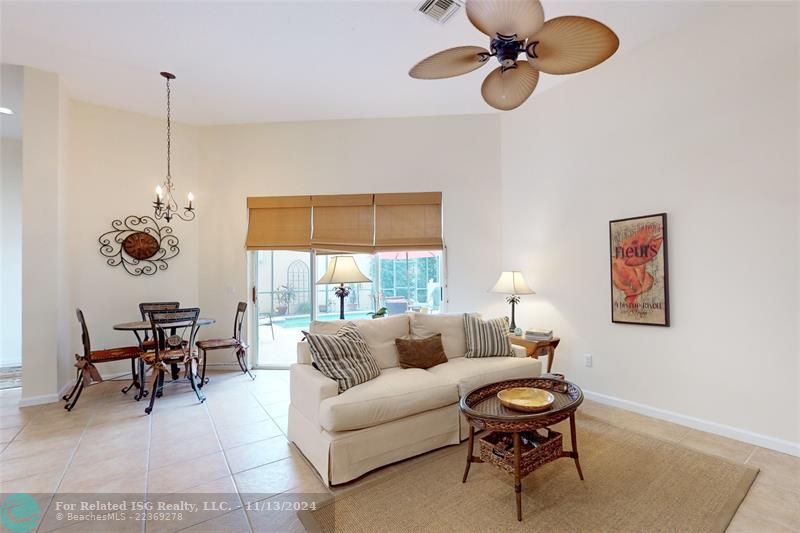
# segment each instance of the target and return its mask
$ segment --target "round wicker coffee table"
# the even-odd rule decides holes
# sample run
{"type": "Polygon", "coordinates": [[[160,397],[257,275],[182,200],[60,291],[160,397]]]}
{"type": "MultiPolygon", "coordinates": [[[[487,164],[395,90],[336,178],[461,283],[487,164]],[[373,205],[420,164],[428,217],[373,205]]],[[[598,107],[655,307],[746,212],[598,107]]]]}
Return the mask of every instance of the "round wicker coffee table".
{"type": "Polygon", "coordinates": [[[467,461],[462,482],[466,482],[471,463],[489,462],[509,473],[514,475],[516,499],[517,520],[522,521],[521,502],[521,479],[542,465],[562,457],[573,457],[580,479],[584,480],[580,465],[576,443],[575,412],[583,400],[583,393],[579,387],[567,381],[547,378],[526,378],[497,382],[474,389],[460,399],[460,409],[470,423],[467,461]],[[514,387],[531,387],[548,390],[556,398],[550,410],[539,413],[526,413],[510,409],[502,405],[497,397],[497,392],[514,387]],[[572,451],[564,451],[561,434],[548,428],[568,418],[570,422],[572,451]],[[480,456],[473,456],[475,429],[490,431],[479,439],[480,456]],[[547,428],[547,435],[543,435],[536,430],[547,428]]]}

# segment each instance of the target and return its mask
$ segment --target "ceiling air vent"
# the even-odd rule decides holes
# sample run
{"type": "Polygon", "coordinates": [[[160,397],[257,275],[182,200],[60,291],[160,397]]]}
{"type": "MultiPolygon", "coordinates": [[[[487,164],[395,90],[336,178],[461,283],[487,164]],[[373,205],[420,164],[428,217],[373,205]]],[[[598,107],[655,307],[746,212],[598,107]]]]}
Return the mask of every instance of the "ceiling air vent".
{"type": "Polygon", "coordinates": [[[423,0],[418,6],[417,10],[436,22],[443,24],[449,20],[463,5],[463,0],[423,0]]]}

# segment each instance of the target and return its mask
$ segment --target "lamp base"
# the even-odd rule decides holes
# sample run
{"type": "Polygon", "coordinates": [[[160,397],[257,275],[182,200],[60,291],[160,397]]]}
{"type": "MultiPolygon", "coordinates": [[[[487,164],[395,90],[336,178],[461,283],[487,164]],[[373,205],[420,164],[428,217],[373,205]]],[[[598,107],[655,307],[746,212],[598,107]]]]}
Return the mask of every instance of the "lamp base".
{"type": "Polygon", "coordinates": [[[349,295],[350,289],[344,286],[344,284],[340,284],[340,286],[335,289],[334,292],[337,297],[340,298],[340,313],[339,320],[345,320],[344,310],[345,306],[344,302],[345,298],[349,295]]]}

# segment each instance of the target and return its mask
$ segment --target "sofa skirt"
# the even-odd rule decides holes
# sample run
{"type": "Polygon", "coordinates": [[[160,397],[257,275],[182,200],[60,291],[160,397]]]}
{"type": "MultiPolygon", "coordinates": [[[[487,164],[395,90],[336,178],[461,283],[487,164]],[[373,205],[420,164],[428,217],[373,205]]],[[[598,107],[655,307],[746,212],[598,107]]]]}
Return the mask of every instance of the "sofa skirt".
{"type": "Polygon", "coordinates": [[[298,411],[290,405],[289,410],[288,431],[290,440],[295,443],[324,480],[330,485],[334,485],[351,481],[374,469],[442,447],[460,443],[461,424],[458,404],[450,405],[372,427],[357,430],[338,432],[328,432],[311,423],[298,411]]]}

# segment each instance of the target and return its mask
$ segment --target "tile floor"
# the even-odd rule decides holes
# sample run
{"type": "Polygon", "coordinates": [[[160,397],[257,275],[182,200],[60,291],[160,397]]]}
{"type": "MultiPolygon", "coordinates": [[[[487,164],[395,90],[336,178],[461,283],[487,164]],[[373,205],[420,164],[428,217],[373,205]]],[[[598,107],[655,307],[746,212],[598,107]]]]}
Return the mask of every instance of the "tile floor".
{"type": "MultiPolygon", "coordinates": [[[[236,372],[212,374],[206,392],[209,401],[199,406],[187,383],[169,384],[151,416],[143,415],[144,404],[118,392],[125,382],[111,381],[88,388],[71,414],[57,404],[18,409],[19,389],[0,392],[0,495],[16,492],[35,493],[45,514],[38,531],[223,531],[227,533],[273,531],[288,532],[305,531],[293,512],[277,513],[256,512],[258,503],[289,500],[299,493],[325,495],[330,493],[286,437],[289,380],[287,371],[259,371],[255,382],[236,372]],[[226,510],[209,509],[193,514],[190,522],[172,523],[162,521],[110,523],[79,522],[69,525],[54,519],[55,509],[50,508],[52,493],[121,493],[140,494],[213,494],[228,500],[226,510]]],[[[731,524],[728,532],[800,532],[800,459],[588,401],[578,411],[630,429],[736,461],[757,466],[762,470],[731,524]]],[[[403,464],[390,466],[370,476],[386,475],[403,464]]],[[[333,492],[352,489],[353,484],[333,492]]]]}

